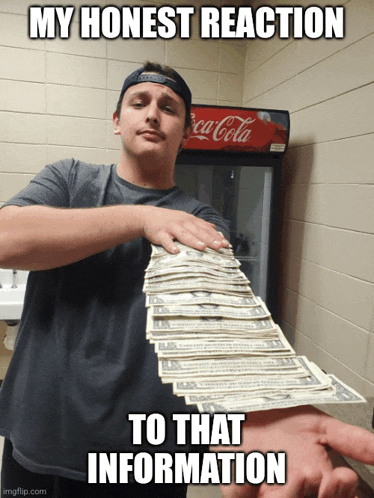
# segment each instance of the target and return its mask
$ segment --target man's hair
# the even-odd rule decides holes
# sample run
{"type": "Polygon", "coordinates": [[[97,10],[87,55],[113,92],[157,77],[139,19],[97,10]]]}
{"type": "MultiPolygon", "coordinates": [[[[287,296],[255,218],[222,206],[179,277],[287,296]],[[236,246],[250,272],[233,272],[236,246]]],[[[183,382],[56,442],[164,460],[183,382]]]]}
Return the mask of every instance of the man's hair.
{"type": "MultiPolygon", "coordinates": [[[[172,68],[166,65],[164,65],[147,61],[143,67],[143,72],[150,72],[159,74],[166,77],[174,80],[178,73],[172,68]]],[[[117,103],[116,112],[119,119],[121,110],[124,93],[122,93],[117,103]]],[[[185,124],[185,129],[191,126],[192,122],[191,118],[191,114],[186,109],[185,124]]]]}

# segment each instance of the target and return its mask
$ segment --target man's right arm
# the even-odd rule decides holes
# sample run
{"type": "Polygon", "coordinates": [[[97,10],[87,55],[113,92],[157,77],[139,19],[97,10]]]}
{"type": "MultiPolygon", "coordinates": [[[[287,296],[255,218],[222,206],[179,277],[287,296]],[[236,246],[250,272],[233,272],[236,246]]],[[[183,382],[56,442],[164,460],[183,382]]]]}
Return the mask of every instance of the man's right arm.
{"type": "Polygon", "coordinates": [[[33,205],[24,207],[9,205],[0,209],[0,267],[30,270],[45,270],[70,264],[105,250],[144,236],[153,243],[161,245],[172,254],[179,251],[173,242],[175,238],[184,244],[202,251],[208,246],[214,249],[228,247],[228,243],[215,229],[213,225],[185,212],[151,206],[137,205],[122,205],[77,209],[79,208],[57,208],[40,205],[33,205]]]}

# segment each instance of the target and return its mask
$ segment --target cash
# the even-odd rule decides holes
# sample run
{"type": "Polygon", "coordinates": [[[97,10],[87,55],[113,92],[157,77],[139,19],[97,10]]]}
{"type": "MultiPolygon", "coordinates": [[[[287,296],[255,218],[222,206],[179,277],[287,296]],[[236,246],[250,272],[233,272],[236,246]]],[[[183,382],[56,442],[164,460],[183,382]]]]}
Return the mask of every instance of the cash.
{"type": "Polygon", "coordinates": [[[272,338],[263,337],[264,333],[258,338],[250,340],[236,337],[233,338],[217,337],[217,332],[213,338],[211,334],[204,335],[200,333],[196,333],[194,339],[185,338],[185,334],[181,333],[175,340],[161,340],[155,341],[155,350],[160,360],[163,358],[178,359],[189,357],[224,357],[228,356],[230,360],[234,357],[260,356],[264,358],[270,356],[274,358],[281,356],[286,357],[294,356],[295,352],[287,341],[279,327],[276,325],[276,335],[272,338]]]}
{"type": "Polygon", "coordinates": [[[246,356],[248,357],[213,357],[194,359],[187,358],[170,360],[162,359],[159,362],[159,374],[162,378],[187,379],[191,380],[208,378],[214,376],[215,379],[229,378],[231,380],[238,377],[258,375],[262,373],[264,375],[270,375],[282,373],[282,375],[300,377],[309,375],[304,370],[303,366],[298,358],[269,358],[246,356]]]}
{"type": "Polygon", "coordinates": [[[186,305],[209,304],[221,305],[235,307],[240,307],[257,306],[259,302],[256,297],[246,297],[224,294],[220,294],[213,291],[209,291],[199,290],[201,291],[182,292],[178,292],[171,294],[149,295],[146,296],[146,306],[148,307],[154,305],[167,305],[171,304],[186,305]]]}
{"type": "Polygon", "coordinates": [[[186,381],[177,381],[173,383],[173,390],[176,395],[187,395],[205,393],[221,393],[225,391],[232,393],[236,392],[247,393],[251,393],[254,397],[259,392],[268,392],[273,393],[275,389],[283,390],[300,391],[322,390],[330,387],[330,383],[328,379],[319,369],[314,367],[307,359],[299,358],[305,370],[307,375],[299,377],[295,376],[280,376],[278,372],[267,372],[266,375],[257,375],[251,378],[247,377],[236,379],[224,380],[215,378],[211,379],[198,379],[186,381]]]}
{"type": "Polygon", "coordinates": [[[168,317],[178,316],[185,317],[193,317],[197,318],[202,317],[219,317],[236,319],[259,318],[266,318],[271,316],[265,304],[259,299],[257,306],[242,308],[221,305],[207,304],[181,305],[158,305],[151,306],[149,313],[155,317],[157,316],[168,317]]]}
{"type": "Polygon", "coordinates": [[[245,412],[320,403],[365,402],[364,398],[334,377],[326,374],[316,365],[303,356],[297,356],[278,325],[274,322],[266,305],[259,296],[254,296],[249,282],[230,248],[217,251],[209,248],[202,252],[175,242],[181,252],[172,255],[161,247],[153,245],[151,259],[145,274],[143,291],[146,295],[147,318],[146,337],[153,345],[158,358],[158,372],[162,382],[171,384],[175,395],[184,397],[186,404],[195,404],[201,412],[245,412]]]}
{"type": "Polygon", "coordinates": [[[208,401],[196,403],[199,411],[212,413],[219,412],[249,412],[253,411],[294,407],[303,405],[331,403],[343,403],[348,402],[352,403],[365,402],[366,400],[359,394],[336,378],[335,376],[330,374],[328,377],[332,387],[324,392],[315,393],[305,392],[279,392],[272,394],[260,395],[259,397],[250,399],[246,396],[236,395],[238,396],[227,395],[220,401],[208,401]]]}
{"type": "Polygon", "coordinates": [[[254,296],[248,282],[234,282],[224,283],[224,277],[219,281],[213,281],[209,278],[199,277],[188,278],[184,279],[179,276],[168,282],[157,282],[153,283],[149,280],[145,280],[143,288],[143,292],[147,294],[165,294],[177,292],[191,292],[197,289],[204,291],[217,292],[223,294],[228,294],[237,296],[248,297],[254,296]]]}

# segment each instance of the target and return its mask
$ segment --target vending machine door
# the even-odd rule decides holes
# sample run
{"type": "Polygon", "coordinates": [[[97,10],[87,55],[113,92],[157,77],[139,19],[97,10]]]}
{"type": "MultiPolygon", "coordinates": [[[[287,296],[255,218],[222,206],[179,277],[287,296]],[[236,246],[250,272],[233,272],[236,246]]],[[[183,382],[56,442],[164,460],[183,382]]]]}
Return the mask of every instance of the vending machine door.
{"type": "Polygon", "coordinates": [[[270,220],[272,193],[273,167],[255,166],[225,165],[177,164],[175,171],[175,181],[177,185],[190,195],[201,201],[214,207],[227,222],[230,232],[230,241],[233,247],[234,254],[241,264],[241,269],[246,275],[255,294],[267,301],[267,291],[270,227],[270,220]]]}
{"type": "Polygon", "coordinates": [[[199,200],[213,206],[227,222],[230,230],[230,239],[236,257],[241,263],[241,268],[250,281],[253,292],[266,302],[272,315],[276,318],[278,311],[277,301],[278,245],[280,224],[278,218],[279,193],[282,159],[289,143],[290,125],[289,112],[284,110],[244,108],[201,105],[193,105],[191,112],[192,119],[191,134],[184,149],[178,156],[175,173],[175,182],[185,191],[199,200]]]}

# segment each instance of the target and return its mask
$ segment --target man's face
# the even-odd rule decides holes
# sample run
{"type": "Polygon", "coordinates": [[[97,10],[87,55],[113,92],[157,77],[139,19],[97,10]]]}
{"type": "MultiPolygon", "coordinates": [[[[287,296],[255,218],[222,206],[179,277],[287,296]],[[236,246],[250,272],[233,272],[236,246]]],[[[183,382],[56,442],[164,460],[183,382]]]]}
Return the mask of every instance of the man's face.
{"type": "Polygon", "coordinates": [[[144,82],[130,87],[124,94],[120,117],[114,112],[113,119],[115,134],[121,135],[123,148],[126,153],[131,156],[141,158],[151,154],[153,158],[162,157],[166,161],[170,159],[174,163],[179,147],[187,141],[190,129],[185,129],[185,105],[183,99],[167,86],[158,83],[144,82]]]}

